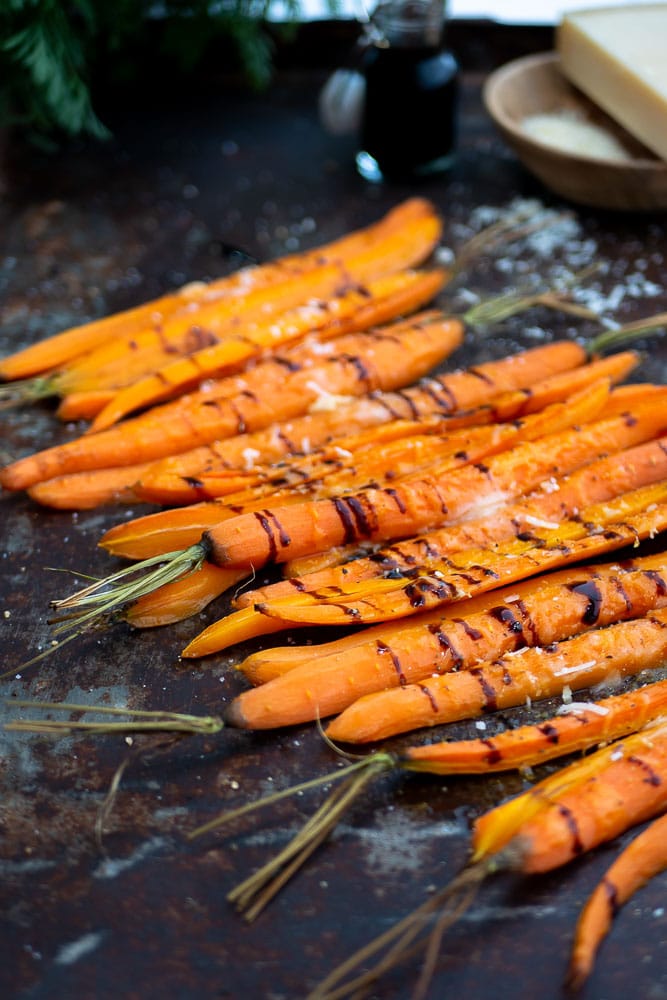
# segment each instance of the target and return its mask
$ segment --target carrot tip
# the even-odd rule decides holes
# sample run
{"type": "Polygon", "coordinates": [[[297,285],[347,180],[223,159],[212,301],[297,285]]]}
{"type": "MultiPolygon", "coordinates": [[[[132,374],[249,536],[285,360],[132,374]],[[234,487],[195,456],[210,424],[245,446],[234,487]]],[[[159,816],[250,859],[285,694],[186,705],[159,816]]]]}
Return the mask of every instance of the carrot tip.
{"type": "Polygon", "coordinates": [[[224,723],[234,728],[249,729],[248,721],[243,711],[239,698],[236,698],[229,706],[224,714],[224,723]]]}

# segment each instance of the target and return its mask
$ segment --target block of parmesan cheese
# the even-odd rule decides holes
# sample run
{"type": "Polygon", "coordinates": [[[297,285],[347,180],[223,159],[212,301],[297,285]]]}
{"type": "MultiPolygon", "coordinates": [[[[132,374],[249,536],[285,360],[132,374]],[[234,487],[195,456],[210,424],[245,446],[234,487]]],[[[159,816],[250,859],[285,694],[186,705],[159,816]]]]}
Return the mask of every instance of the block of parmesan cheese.
{"type": "Polygon", "coordinates": [[[660,157],[667,160],[667,4],[645,4],[627,3],[621,6],[583,10],[566,14],[557,31],[557,49],[560,55],[563,73],[569,80],[641,142],[660,157]]]}

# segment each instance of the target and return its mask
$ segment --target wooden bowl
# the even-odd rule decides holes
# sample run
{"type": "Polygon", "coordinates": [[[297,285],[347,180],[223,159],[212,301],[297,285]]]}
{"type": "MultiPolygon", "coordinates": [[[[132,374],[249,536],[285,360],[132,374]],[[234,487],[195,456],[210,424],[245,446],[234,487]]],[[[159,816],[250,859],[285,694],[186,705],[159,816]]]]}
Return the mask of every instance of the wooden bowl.
{"type": "Polygon", "coordinates": [[[551,52],[518,59],[495,71],[486,81],[483,94],[486,108],[506,140],[527,168],[549,188],[563,197],[579,204],[607,209],[648,211],[667,208],[667,163],[655,157],[569,82],[562,74],[558,54],[551,52]],[[565,110],[603,128],[618,139],[631,155],[631,160],[617,161],[566,152],[533,137],[522,128],[522,122],[528,116],[565,110]]]}

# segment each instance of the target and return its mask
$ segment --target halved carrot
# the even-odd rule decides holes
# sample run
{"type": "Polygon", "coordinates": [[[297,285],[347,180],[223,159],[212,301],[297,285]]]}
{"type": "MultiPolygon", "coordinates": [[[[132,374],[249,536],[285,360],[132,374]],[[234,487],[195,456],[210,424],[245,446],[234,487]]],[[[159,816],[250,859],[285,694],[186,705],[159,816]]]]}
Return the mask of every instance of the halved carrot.
{"type": "Polygon", "coordinates": [[[635,490],[603,503],[586,508],[575,519],[566,519],[557,527],[534,533],[522,540],[502,543],[489,549],[465,549],[453,559],[435,560],[429,565],[416,570],[401,587],[392,579],[363,582],[345,594],[304,594],[257,605],[259,613],[296,622],[319,624],[358,624],[395,619],[483,592],[539,572],[612,551],[664,531],[667,512],[667,480],[657,484],[635,490]]]}
{"type": "Polygon", "coordinates": [[[408,537],[418,531],[448,522],[481,515],[483,507],[489,509],[535,487],[550,476],[565,473],[585,464],[602,451],[616,451],[651,437],[664,430],[667,417],[655,401],[651,400],[626,414],[520,444],[478,465],[468,465],[439,479],[436,475],[399,483],[396,487],[366,490],[331,500],[314,501],[282,508],[273,506],[263,518],[241,514],[206,533],[207,558],[221,565],[260,566],[268,560],[276,562],[362,539],[377,540],[408,537]]]}
{"type": "Polygon", "coordinates": [[[343,742],[372,742],[415,729],[481,716],[485,713],[517,706],[532,701],[592,687],[610,678],[634,676],[642,670],[663,665],[667,656],[667,610],[649,612],[647,617],[617,624],[560,642],[553,648],[527,648],[510,657],[503,656],[491,662],[450,674],[427,679],[423,682],[365,696],[350,706],[329,725],[327,732],[332,740],[343,742]]]}

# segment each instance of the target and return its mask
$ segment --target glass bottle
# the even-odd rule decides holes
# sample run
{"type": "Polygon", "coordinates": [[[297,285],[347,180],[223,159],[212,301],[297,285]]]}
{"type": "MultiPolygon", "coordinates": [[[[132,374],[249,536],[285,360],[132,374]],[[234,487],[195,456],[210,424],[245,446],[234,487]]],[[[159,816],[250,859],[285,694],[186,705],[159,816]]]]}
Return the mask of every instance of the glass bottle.
{"type": "Polygon", "coordinates": [[[453,54],[444,47],[445,0],[385,0],[378,5],[371,19],[370,42],[363,59],[366,90],[361,135],[361,148],[356,157],[357,169],[362,176],[371,181],[390,179],[405,180],[445,170],[452,164],[454,155],[458,65],[453,54]]]}

